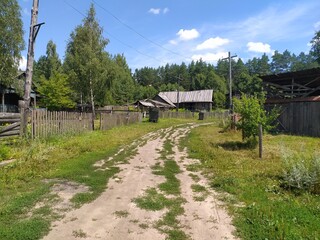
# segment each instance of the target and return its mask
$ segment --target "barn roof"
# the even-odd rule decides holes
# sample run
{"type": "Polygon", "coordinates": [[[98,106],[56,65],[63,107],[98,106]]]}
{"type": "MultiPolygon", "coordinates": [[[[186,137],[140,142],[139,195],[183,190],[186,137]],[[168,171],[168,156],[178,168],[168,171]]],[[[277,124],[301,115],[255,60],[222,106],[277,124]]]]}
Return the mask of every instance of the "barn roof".
{"type": "Polygon", "coordinates": [[[284,73],[269,75],[260,77],[263,81],[264,85],[269,97],[286,98],[294,98],[301,97],[316,96],[320,95],[320,68],[309,69],[300,71],[284,73]]]}
{"type": "Polygon", "coordinates": [[[140,105],[144,107],[150,107],[167,108],[171,108],[175,107],[175,105],[171,106],[172,105],[168,104],[154,100],[150,99],[146,99],[144,100],[140,100],[135,103],[135,105],[140,105]]]}
{"type": "Polygon", "coordinates": [[[186,102],[184,103],[200,102],[212,102],[213,94],[213,90],[199,90],[197,91],[180,91],[178,95],[178,93],[177,91],[165,92],[161,92],[157,95],[162,98],[167,98],[174,104],[178,102],[177,100],[179,94],[179,104],[180,103],[186,102]]]}

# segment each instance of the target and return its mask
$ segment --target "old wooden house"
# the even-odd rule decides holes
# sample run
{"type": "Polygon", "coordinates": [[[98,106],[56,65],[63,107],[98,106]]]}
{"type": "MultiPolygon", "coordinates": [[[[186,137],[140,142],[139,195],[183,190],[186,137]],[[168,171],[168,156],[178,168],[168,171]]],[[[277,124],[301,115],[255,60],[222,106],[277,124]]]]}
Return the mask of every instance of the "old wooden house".
{"type": "Polygon", "coordinates": [[[270,109],[276,106],[280,108],[280,115],[278,118],[278,130],[286,132],[291,134],[312,136],[316,137],[320,137],[320,68],[315,68],[307,70],[262,76],[264,87],[267,93],[266,108],[270,109]]]}
{"type": "Polygon", "coordinates": [[[200,90],[196,91],[177,91],[165,92],[161,92],[153,99],[157,101],[166,103],[170,105],[174,104],[176,107],[181,108],[192,111],[211,111],[212,107],[213,99],[213,90],[200,90]]]}

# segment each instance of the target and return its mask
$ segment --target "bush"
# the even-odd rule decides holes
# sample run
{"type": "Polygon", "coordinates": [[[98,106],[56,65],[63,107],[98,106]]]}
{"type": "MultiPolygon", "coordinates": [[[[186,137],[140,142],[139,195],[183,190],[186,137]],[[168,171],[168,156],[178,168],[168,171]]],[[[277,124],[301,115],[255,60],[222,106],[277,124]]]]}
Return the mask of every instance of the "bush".
{"type": "Polygon", "coordinates": [[[293,190],[302,190],[307,191],[318,194],[320,193],[320,156],[307,157],[300,155],[298,156],[284,156],[283,159],[284,168],[283,173],[283,186],[288,189],[293,190]]]}
{"type": "Polygon", "coordinates": [[[0,143],[0,161],[8,159],[10,154],[10,149],[9,147],[5,145],[0,143]]]}
{"type": "Polygon", "coordinates": [[[260,123],[264,130],[268,131],[274,128],[273,124],[278,116],[278,111],[275,109],[268,114],[264,108],[264,104],[265,100],[264,98],[259,98],[256,96],[248,96],[244,94],[241,97],[241,99],[234,99],[235,112],[240,114],[240,119],[236,126],[242,130],[243,136],[243,140],[249,141],[253,143],[257,142],[256,138],[258,134],[258,127],[260,123]]]}

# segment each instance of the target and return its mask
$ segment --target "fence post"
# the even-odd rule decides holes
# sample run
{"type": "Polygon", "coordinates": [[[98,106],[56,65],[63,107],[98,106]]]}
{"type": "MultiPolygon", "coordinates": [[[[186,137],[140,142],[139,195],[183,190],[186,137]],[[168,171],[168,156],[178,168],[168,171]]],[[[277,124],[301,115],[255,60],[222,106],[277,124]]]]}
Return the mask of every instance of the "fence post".
{"type": "Polygon", "coordinates": [[[258,129],[259,128],[258,132],[259,138],[259,158],[262,159],[263,152],[261,151],[263,151],[262,147],[263,149],[262,136],[263,132],[262,130],[262,126],[260,123],[259,125],[258,129]]]}

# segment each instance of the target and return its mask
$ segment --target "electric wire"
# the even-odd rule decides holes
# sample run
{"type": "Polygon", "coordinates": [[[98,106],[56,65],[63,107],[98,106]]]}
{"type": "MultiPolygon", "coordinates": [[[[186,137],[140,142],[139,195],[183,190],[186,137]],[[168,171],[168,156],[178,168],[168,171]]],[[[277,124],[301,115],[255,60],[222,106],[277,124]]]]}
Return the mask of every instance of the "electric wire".
{"type": "Polygon", "coordinates": [[[96,4],[99,7],[110,15],[115,19],[121,24],[123,25],[130,30],[135,33],[139,36],[145,40],[158,47],[159,47],[164,50],[171,53],[172,54],[188,59],[190,59],[191,58],[182,55],[169,49],[164,47],[160,44],[148,38],[142,34],[140,33],[132,27],[127,24],[121,20],[121,19],[116,16],[111,12],[104,7],[102,6],[94,0],[91,1],[96,4]]]}
{"type": "MultiPolygon", "coordinates": [[[[149,58],[157,61],[162,64],[165,62],[152,56],[146,54],[138,50],[132,46],[124,42],[109,32],[104,30],[105,33],[123,45],[127,47],[132,49],[141,55],[142,55],[149,58]]],[[[74,10],[84,17],[86,17],[87,16],[75,7],[66,1],[64,0],[65,5],[66,4],[74,10]]]]}

